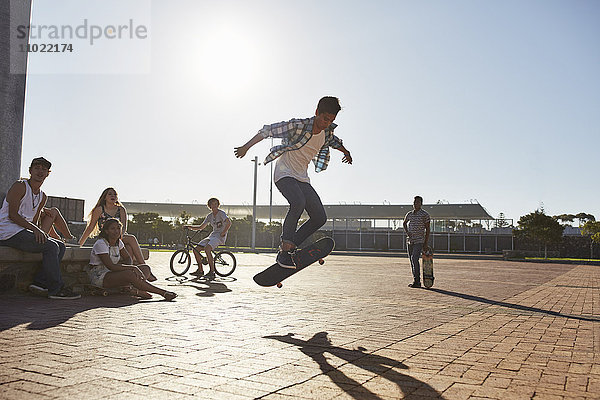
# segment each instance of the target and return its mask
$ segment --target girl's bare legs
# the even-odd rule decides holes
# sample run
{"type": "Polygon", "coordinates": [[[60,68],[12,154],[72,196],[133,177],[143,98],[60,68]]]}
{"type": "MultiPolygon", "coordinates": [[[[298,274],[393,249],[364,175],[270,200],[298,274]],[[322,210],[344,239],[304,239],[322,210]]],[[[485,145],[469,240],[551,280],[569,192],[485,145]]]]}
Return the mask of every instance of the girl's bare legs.
{"type": "Polygon", "coordinates": [[[143,279],[139,279],[135,272],[132,270],[125,270],[121,271],[109,272],[105,275],[103,282],[103,286],[107,288],[119,287],[121,286],[132,285],[136,288],[142,291],[159,294],[168,300],[172,300],[177,296],[175,293],[164,290],[152,285],[143,279]]]}
{"type": "Polygon", "coordinates": [[[153,274],[149,265],[145,264],[142,264],[137,266],[142,272],[147,280],[150,282],[153,282],[157,280],[157,279],[153,274]]]}
{"type": "Polygon", "coordinates": [[[55,226],[65,239],[69,240],[74,238],[68,227],[67,223],[62,215],[58,209],[54,207],[50,208],[44,208],[41,214],[40,221],[41,221],[40,228],[50,236],[56,239],[61,239],[54,227],[55,226]]]}
{"type": "Polygon", "coordinates": [[[127,233],[123,235],[122,240],[127,250],[132,257],[135,265],[145,264],[144,258],[142,254],[141,249],[137,240],[135,236],[127,233]]]}

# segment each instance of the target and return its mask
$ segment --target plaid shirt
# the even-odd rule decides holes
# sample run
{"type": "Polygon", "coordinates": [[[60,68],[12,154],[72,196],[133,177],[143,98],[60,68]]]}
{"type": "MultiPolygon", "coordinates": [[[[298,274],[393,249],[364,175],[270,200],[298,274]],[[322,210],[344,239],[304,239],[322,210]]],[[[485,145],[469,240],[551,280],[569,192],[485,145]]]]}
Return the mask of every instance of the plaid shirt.
{"type": "MultiPolygon", "coordinates": [[[[314,117],[303,119],[293,119],[291,120],[264,126],[259,132],[264,138],[272,137],[282,139],[282,144],[271,148],[271,152],[265,159],[264,164],[271,162],[286,152],[299,149],[311,139],[314,117]]],[[[342,140],[335,136],[332,131],[338,126],[332,123],[325,130],[325,143],[313,160],[316,172],[324,171],[327,168],[330,158],[329,146],[338,149],[342,147],[342,140]]]]}

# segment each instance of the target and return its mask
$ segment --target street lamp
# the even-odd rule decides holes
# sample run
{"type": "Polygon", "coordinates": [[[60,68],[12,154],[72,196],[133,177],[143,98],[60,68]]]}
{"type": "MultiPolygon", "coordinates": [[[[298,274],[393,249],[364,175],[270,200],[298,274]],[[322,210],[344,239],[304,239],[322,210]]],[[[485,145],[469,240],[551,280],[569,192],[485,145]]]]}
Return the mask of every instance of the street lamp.
{"type": "Polygon", "coordinates": [[[258,156],[255,156],[254,160],[251,161],[254,162],[254,179],[253,202],[253,206],[252,229],[252,233],[251,248],[254,252],[256,243],[256,211],[257,205],[256,207],[257,187],[257,168],[259,164],[258,161],[258,156]]]}

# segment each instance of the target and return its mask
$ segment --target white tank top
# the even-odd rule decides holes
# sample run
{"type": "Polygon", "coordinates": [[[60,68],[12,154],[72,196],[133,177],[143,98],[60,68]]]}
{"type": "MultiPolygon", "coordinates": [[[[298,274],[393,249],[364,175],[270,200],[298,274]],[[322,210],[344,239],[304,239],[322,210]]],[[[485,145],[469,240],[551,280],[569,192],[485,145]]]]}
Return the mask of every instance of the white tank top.
{"type": "MultiPolygon", "coordinates": [[[[44,193],[40,190],[39,194],[34,195],[32,189],[29,184],[28,180],[22,180],[25,184],[26,192],[21,200],[18,213],[25,219],[30,222],[32,222],[43,199],[44,193]]],[[[13,222],[9,217],[9,205],[5,197],[0,211],[0,240],[6,240],[25,229],[21,226],[13,222]]]]}

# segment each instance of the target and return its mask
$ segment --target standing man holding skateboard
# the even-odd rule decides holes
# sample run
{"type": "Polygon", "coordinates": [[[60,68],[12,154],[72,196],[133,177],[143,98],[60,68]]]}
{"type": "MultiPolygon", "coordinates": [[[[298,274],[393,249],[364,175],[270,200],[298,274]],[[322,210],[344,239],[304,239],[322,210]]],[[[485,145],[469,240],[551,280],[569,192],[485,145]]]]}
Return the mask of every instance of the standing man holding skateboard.
{"type": "Polygon", "coordinates": [[[404,230],[407,236],[408,253],[414,281],[407,286],[414,288],[420,288],[421,286],[419,258],[423,250],[428,250],[428,241],[430,233],[430,217],[428,213],[422,209],[423,200],[421,196],[414,196],[413,210],[408,212],[405,217],[403,224],[404,230]]]}
{"type": "Polygon", "coordinates": [[[340,109],[339,100],[335,97],[326,96],[320,99],[314,116],[310,118],[291,120],[264,126],[255,136],[242,146],[234,149],[235,156],[242,159],[250,148],[265,138],[271,137],[283,139],[281,145],[273,147],[263,163],[265,164],[277,159],[274,171],[274,181],[278,189],[286,199],[290,206],[283,224],[280,249],[276,260],[282,267],[296,269],[293,259],[295,248],[325,224],[327,217],[319,196],[311,185],[308,175],[308,165],[312,159],[317,173],[326,169],[330,158],[329,147],[333,147],[345,154],[341,162],[352,164],[352,158],[349,151],[343,146],[342,141],[332,133],[337,125],[333,123],[340,109]],[[305,209],[310,218],[297,230],[298,222],[305,209]]]}

